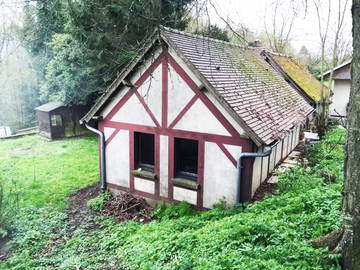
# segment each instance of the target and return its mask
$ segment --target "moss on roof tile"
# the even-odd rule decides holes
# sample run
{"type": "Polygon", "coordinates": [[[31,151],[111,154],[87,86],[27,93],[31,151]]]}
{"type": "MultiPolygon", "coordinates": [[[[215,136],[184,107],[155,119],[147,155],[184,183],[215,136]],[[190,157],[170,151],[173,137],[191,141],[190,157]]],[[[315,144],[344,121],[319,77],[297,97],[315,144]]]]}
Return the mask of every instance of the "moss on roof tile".
{"type": "Polygon", "coordinates": [[[272,54],[272,57],[275,61],[290,78],[310,97],[316,102],[322,100],[322,89],[323,89],[325,97],[329,95],[330,91],[327,87],[322,85],[304,66],[299,63],[294,59],[290,57],[277,55],[272,54]]]}

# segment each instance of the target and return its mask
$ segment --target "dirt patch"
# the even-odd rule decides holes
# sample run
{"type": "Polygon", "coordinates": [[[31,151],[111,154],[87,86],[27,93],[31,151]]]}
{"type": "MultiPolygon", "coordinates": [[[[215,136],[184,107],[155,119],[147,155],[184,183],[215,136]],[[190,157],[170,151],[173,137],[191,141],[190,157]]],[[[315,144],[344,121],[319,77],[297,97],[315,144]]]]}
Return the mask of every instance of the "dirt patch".
{"type": "Polygon", "coordinates": [[[151,213],[153,208],[149,206],[143,198],[136,197],[128,193],[121,193],[121,194],[114,196],[109,200],[105,202],[104,209],[100,212],[104,215],[114,218],[119,221],[134,220],[141,222],[149,222],[151,219],[151,213]]]}
{"type": "Polygon", "coordinates": [[[256,191],[251,201],[252,202],[260,201],[264,199],[265,195],[270,194],[270,195],[274,194],[276,189],[277,189],[277,185],[276,184],[264,182],[264,183],[260,185],[260,186],[256,191]]]}
{"type": "Polygon", "coordinates": [[[151,213],[153,208],[147,204],[145,200],[128,193],[121,193],[118,195],[112,196],[109,200],[105,201],[104,209],[98,212],[96,212],[88,208],[87,201],[98,196],[101,192],[99,184],[95,184],[76,191],[76,192],[69,196],[69,207],[64,211],[68,216],[68,220],[71,230],[69,231],[75,231],[80,225],[85,224],[89,226],[88,217],[101,215],[109,217],[121,222],[121,221],[134,220],[144,223],[151,220],[151,213]]]}
{"type": "Polygon", "coordinates": [[[96,213],[88,208],[86,204],[88,200],[96,197],[100,194],[101,190],[99,184],[99,183],[94,184],[78,190],[69,196],[69,207],[64,211],[68,216],[68,220],[70,227],[70,232],[75,231],[79,226],[83,224],[87,224],[88,217],[91,216],[96,215],[96,213]]]}

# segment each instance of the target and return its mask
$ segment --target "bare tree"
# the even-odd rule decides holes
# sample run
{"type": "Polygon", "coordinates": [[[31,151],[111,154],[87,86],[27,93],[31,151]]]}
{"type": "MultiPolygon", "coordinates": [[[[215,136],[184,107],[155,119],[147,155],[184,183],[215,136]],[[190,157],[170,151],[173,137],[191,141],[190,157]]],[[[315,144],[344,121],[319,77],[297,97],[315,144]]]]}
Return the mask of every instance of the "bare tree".
{"type": "Polygon", "coordinates": [[[272,4],[272,8],[270,8],[270,26],[268,25],[269,19],[268,21],[265,15],[264,25],[267,42],[271,50],[278,53],[287,53],[287,48],[289,45],[291,37],[291,33],[296,19],[299,13],[299,2],[294,0],[291,3],[290,12],[286,14],[284,12],[280,12],[279,9],[286,4],[286,5],[290,4],[279,0],[277,0],[272,4]]]}
{"type": "MultiPolygon", "coordinates": [[[[343,30],[345,14],[346,12],[349,0],[338,0],[337,17],[335,25],[335,34],[332,51],[332,56],[329,79],[329,84],[331,85],[333,78],[334,71],[333,70],[337,63],[339,48],[341,35],[341,31],[343,30]]],[[[329,0],[329,4],[330,6],[330,2],[329,0]]]]}
{"type": "Polygon", "coordinates": [[[328,84],[331,88],[333,77],[333,70],[337,63],[342,29],[343,31],[345,16],[349,0],[337,0],[338,6],[333,10],[332,4],[335,1],[312,0],[315,7],[317,17],[321,54],[321,59],[320,76],[322,85],[323,85],[321,93],[321,103],[317,126],[320,137],[325,133],[328,120],[329,110],[329,93],[327,93],[327,89],[324,85],[324,76],[326,61],[326,49],[330,39],[330,31],[334,29],[334,37],[331,50],[330,72],[328,84]],[[336,16],[336,21],[334,22],[331,20],[335,12],[336,16]]]}

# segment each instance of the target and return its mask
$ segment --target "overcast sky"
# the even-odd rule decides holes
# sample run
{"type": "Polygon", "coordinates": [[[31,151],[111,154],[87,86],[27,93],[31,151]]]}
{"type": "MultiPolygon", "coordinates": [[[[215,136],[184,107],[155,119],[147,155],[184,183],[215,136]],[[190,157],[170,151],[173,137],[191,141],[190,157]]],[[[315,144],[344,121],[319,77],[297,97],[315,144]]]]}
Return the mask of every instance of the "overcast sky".
{"type": "MultiPolygon", "coordinates": [[[[249,29],[256,32],[260,32],[264,31],[265,20],[270,27],[270,21],[273,16],[273,9],[275,0],[211,0],[223,18],[228,18],[235,23],[241,23],[249,27],[249,29]]],[[[300,14],[294,24],[291,37],[292,37],[292,43],[296,50],[300,49],[302,45],[305,45],[310,51],[315,52],[319,49],[319,34],[316,10],[313,4],[312,0],[308,0],[307,12],[305,17],[305,9],[302,4],[299,9],[300,14]]],[[[351,36],[351,0],[348,0],[344,27],[343,31],[345,37],[350,38],[351,36]]],[[[292,0],[282,0],[283,7],[279,8],[278,17],[287,16],[291,13],[291,6],[292,0]]],[[[345,0],[331,0],[332,14],[332,24],[333,26],[336,19],[336,12],[339,2],[340,1],[345,2],[345,0]]],[[[209,10],[211,13],[211,19],[219,25],[223,26],[225,25],[212,9],[212,8],[209,4],[209,10]]],[[[327,11],[327,0],[321,0],[323,11],[327,11]]],[[[335,31],[332,28],[332,33],[335,31]]]]}

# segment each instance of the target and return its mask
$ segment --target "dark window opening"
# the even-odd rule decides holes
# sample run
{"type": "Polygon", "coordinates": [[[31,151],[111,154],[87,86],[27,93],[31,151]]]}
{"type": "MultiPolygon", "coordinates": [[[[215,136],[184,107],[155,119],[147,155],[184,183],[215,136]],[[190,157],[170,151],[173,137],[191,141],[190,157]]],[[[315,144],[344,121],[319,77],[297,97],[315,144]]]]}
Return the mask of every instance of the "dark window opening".
{"type": "Polygon", "coordinates": [[[154,135],[152,134],[143,133],[135,132],[134,135],[135,159],[135,163],[136,169],[140,168],[147,171],[154,172],[154,135]]]}
{"type": "Polygon", "coordinates": [[[175,138],[174,148],[175,168],[175,177],[191,179],[192,180],[197,180],[198,168],[198,141],[194,140],[186,139],[175,138]]]}

